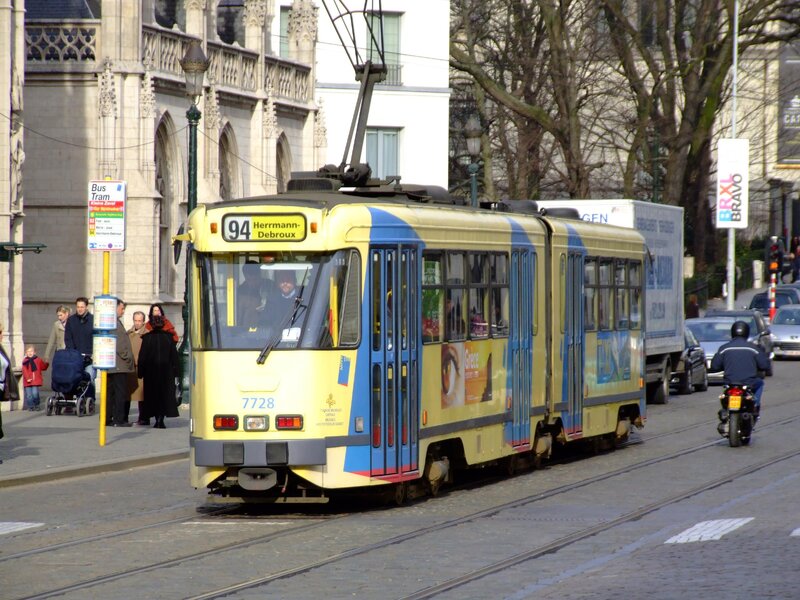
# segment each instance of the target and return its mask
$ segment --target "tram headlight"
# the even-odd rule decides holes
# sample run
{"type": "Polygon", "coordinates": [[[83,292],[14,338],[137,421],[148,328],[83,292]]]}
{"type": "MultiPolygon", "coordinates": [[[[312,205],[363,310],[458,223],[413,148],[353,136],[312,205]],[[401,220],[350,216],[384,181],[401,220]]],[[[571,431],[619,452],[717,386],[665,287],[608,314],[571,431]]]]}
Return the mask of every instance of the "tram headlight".
{"type": "Polygon", "coordinates": [[[260,416],[250,415],[244,417],[244,431],[267,431],[269,428],[269,416],[260,416]]]}

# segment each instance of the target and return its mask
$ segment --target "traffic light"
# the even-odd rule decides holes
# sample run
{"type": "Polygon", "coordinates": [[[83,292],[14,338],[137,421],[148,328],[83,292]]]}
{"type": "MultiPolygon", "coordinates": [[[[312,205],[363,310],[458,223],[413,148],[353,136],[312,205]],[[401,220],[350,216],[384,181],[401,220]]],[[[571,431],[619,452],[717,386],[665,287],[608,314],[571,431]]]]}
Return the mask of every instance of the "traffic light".
{"type": "Polygon", "coordinates": [[[772,244],[769,249],[769,256],[768,269],[771,274],[775,273],[779,274],[782,267],[781,263],[782,259],[780,248],[778,244],[772,244]]]}

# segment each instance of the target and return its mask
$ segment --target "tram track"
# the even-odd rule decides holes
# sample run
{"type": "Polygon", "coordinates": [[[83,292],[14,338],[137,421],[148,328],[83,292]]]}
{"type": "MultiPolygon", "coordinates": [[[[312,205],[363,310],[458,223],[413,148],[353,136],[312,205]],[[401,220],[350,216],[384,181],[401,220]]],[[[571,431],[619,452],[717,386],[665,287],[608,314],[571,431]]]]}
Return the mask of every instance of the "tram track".
{"type": "MultiPolygon", "coordinates": [[[[367,545],[351,549],[314,562],[190,597],[185,600],[211,600],[224,597],[237,592],[257,588],[279,580],[292,578],[318,568],[432,534],[477,520],[493,517],[499,513],[570,492],[651,466],[691,454],[721,444],[723,440],[715,440],[684,449],[661,457],[657,457],[512,501],[367,545]]],[[[659,509],[681,501],[787,459],[800,455],[799,449],[742,469],[693,488],[687,491],[650,504],[603,523],[570,534],[541,547],[524,552],[493,564],[467,575],[444,582],[408,598],[427,598],[524,562],[549,553],[622,524],[633,521],[659,509]]],[[[798,415],[764,426],[761,430],[791,423],[800,419],[798,415]]]]}
{"type": "MultiPolygon", "coordinates": [[[[223,597],[236,592],[260,587],[279,580],[288,579],[312,570],[448,529],[476,520],[489,518],[503,512],[570,492],[661,463],[683,457],[723,443],[723,438],[699,444],[546,490],[439,523],[331,555],[322,559],[191,597],[190,600],[204,600],[223,597]]],[[[535,558],[619,525],[639,518],[664,506],[675,503],[749,473],[800,454],[797,450],[724,476],[677,495],[648,505],[614,519],[574,533],[539,548],[533,549],[485,567],[469,575],[447,581],[417,593],[428,594],[409,598],[428,597],[535,558]]],[[[315,522],[250,538],[239,542],[222,544],[209,549],[138,567],[119,571],[25,597],[25,600],[47,598],[82,590],[232,551],[256,546],[325,526],[333,520],[353,518],[353,514],[338,514],[332,517],[318,517],[315,522]]],[[[180,517],[115,532],[111,532],[2,557],[3,562],[42,554],[59,549],[111,539],[162,525],[216,517],[235,512],[237,506],[223,508],[200,516],[180,517]]],[[[760,426],[759,431],[768,430],[800,420],[800,415],[760,426]]]]}
{"type": "Polygon", "coordinates": [[[476,570],[472,572],[429,587],[404,597],[399,600],[423,600],[460,587],[492,574],[498,573],[537,558],[560,550],[570,545],[639,519],[649,514],[720,486],[800,455],[800,449],[748,466],[711,481],[621,515],[615,518],[569,534],[544,545],[519,553],[476,570]]]}

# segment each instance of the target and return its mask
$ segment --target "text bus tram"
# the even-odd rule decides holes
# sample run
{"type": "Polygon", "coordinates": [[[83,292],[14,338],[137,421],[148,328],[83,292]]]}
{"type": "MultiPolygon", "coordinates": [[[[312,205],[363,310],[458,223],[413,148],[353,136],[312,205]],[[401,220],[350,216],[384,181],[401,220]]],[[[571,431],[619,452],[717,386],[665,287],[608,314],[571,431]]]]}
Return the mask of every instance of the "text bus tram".
{"type": "Polygon", "coordinates": [[[626,438],[631,426],[644,424],[642,300],[644,251],[643,238],[633,230],[582,222],[578,219],[512,212],[514,202],[487,211],[420,202],[394,188],[385,194],[332,191],[295,191],[280,195],[201,206],[190,215],[192,304],[191,325],[191,484],[227,498],[325,500],[332,490],[381,486],[403,498],[410,485],[433,491],[457,468],[508,460],[508,465],[549,456],[552,444],[591,438],[612,442],[626,438]]]}

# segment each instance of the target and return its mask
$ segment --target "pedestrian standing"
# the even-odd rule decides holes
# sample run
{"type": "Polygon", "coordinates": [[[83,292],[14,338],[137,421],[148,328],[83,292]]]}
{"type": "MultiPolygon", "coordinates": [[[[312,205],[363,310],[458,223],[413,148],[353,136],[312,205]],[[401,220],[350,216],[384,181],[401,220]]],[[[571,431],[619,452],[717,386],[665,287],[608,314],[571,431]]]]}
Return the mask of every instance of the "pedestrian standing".
{"type": "Polygon", "coordinates": [[[44,357],[45,362],[51,363],[54,355],[55,351],[60,350],[65,348],[65,325],[71,311],[68,307],[61,305],[56,310],[57,319],[52,325],[44,357]]]}
{"type": "Polygon", "coordinates": [[[64,340],[65,348],[78,350],[84,356],[85,371],[90,377],[90,386],[87,393],[89,397],[95,398],[95,370],[92,364],[93,340],[93,315],[88,309],[89,299],[85,297],[78,297],[75,302],[76,306],[76,312],[68,317],[65,324],[64,340]]]}
{"type": "Polygon", "coordinates": [[[24,394],[24,403],[23,408],[32,411],[40,411],[40,390],[43,383],[43,372],[49,367],[49,363],[44,361],[36,355],[36,351],[35,346],[31,345],[26,348],[26,355],[22,362],[22,367],[24,394]]]}
{"type": "Polygon", "coordinates": [[[157,303],[150,305],[148,321],[146,328],[150,332],[153,328],[152,324],[154,316],[162,316],[163,330],[171,335],[174,343],[179,342],[179,337],[174,326],[166,316],[162,305],[157,303]]]}
{"type": "Polygon", "coordinates": [[[143,379],[144,391],[145,417],[154,416],[156,421],[154,428],[165,429],[164,417],[175,417],[179,416],[176,399],[175,379],[178,375],[178,353],[171,334],[164,330],[164,318],[159,315],[154,315],[151,321],[152,329],[142,337],[142,346],[139,354],[138,375],[143,379]]]}
{"type": "Polygon", "coordinates": [[[698,301],[698,298],[696,294],[690,294],[688,300],[685,313],[686,318],[697,318],[700,316],[699,311],[700,309],[698,301]]]}
{"type": "MultiPolygon", "coordinates": [[[[142,337],[147,331],[145,327],[145,321],[146,315],[141,311],[136,311],[133,315],[133,327],[127,331],[131,346],[136,369],[138,370],[139,356],[142,344],[142,337]]],[[[143,380],[138,377],[138,372],[130,373],[129,380],[129,388],[131,391],[131,402],[137,402],[139,415],[136,425],[143,426],[149,426],[150,422],[150,418],[145,416],[145,411],[143,389],[143,380]]]]}
{"type": "MultiPolygon", "coordinates": [[[[2,323],[0,326],[0,397],[4,401],[13,402],[19,398],[18,387],[16,379],[11,368],[11,362],[9,356],[2,345],[3,329],[2,323]]],[[[0,438],[4,437],[2,426],[2,417],[0,411],[0,438]]],[[[0,460],[1,465],[3,460],[0,460]]]]}
{"type": "Polygon", "coordinates": [[[129,427],[130,394],[129,381],[130,374],[134,372],[134,363],[133,354],[129,338],[122,322],[126,304],[123,300],[117,298],[117,321],[114,334],[116,338],[116,358],[115,367],[108,370],[109,396],[109,402],[111,410],[111,416],[110,421],[107,412],[106,425],[112,425],[116,427],[129,427]]]}

